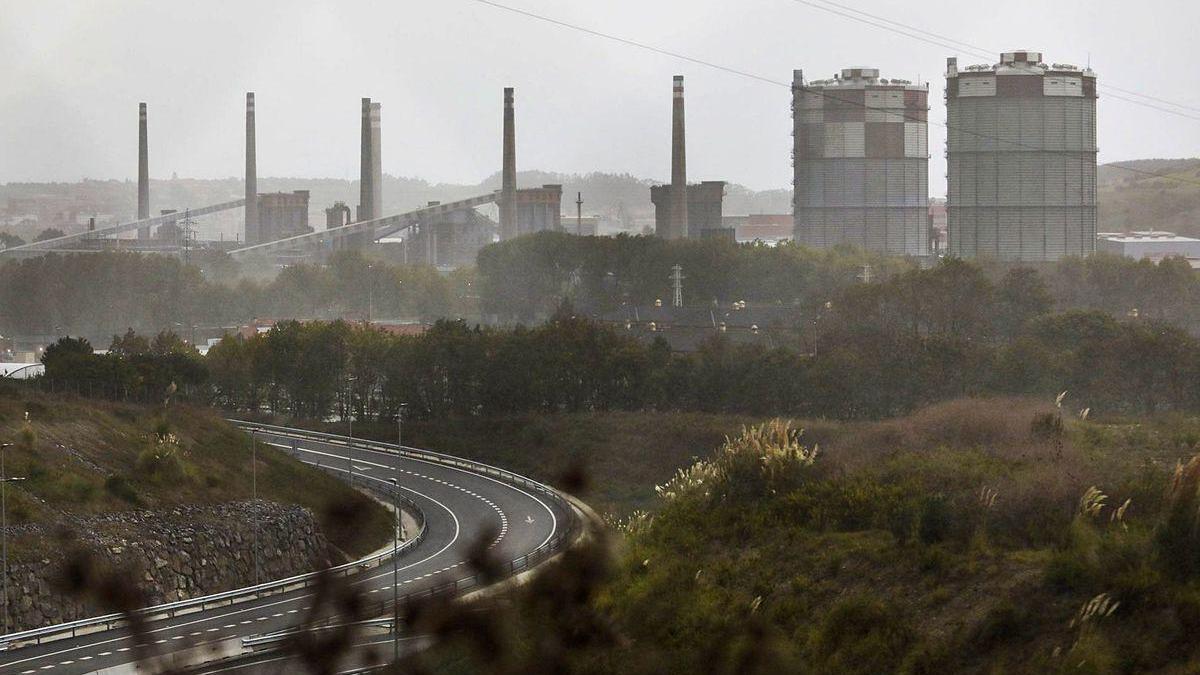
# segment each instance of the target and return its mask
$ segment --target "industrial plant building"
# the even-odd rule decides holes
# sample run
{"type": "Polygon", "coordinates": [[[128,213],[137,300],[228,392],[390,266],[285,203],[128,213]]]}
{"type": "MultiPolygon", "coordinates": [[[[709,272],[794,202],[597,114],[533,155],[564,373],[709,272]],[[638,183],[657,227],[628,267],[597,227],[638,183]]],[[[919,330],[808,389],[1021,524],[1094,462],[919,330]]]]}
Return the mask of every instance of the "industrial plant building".
{"type": "Polygon", "coordinates": [[[1179,257],[1187,259],[1193,267],[1200,266],[1200,239],[1179,235],[1175,233],[1163,231],[1135,231],[1123,233],[1099,233],[1097,240],[1097,250],[1136,259],[1148,259],[1157,262],[1169,257],[1179,257]]]}
{"type": "Polygon", "coordinates": [[[734,238],[733,230],[726,228],[723,223],[723,202],[725,194],[725,181],[705,181],[698,184],[688,184],[686,168],[686,134],[684,96],[684,77],[674,75],[672,85],[671,184],[651,186],[651,201],[655,208],[655,234],[666,239],[712,237],[734,238]]]}
{"type": "Polygon", "coordinates": [[[309,233],[313,231],[309,224],[309,209],[310,193],[306,190],[299,190],[289,193],[266,193],[257,195],[257,210],[259,242],[273,241],[297,235],[309,233]]]}
{"type": "Polygon", "coordinates": [[[1022,51],[1003,53],[999,64],[969,66],[959,71],[955,57],[947,60],[946,78],[948,185],[948,251],[951,255],[1025,261],[1053,261],[1065,256],[1093,254],[1096,240],[1096,77],[1092,71],[1061,64],[1046,65],[1038,52],[1022,51]]]}
{"type": "Polygon", "coordinates": [[[928,87],[901,80],[880,78],[877,68],[847,68],[832,79],[805,82],[802,70],[794,70],[792,87],[794,196],[793,220],[795,241],[819,249],[846,244],[899,255],[923,256],[928,253],[928,133],[927,129],[928,87]]]}
{"type": "MultiPolygon", "coordinates": [[[[698,184],[686,185],[686,228],[683,232],[683,237],[692,238],[732,235],[733,230],[725,227],[723,220],[723,202],[725,194],[725,181],[704,181],[698,184]]],[[[670,185],[651,186],[651,200],[655,208],[656,231],[662,231],[673,224],[673,195],[674,187],[670,185]]]]}

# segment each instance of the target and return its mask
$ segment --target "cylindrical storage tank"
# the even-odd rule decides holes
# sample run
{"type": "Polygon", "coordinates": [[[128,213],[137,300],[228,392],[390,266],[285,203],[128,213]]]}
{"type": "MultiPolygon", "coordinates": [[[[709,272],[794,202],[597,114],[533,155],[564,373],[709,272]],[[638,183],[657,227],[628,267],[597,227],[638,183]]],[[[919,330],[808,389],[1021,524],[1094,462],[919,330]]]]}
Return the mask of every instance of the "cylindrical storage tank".
{"type": "Polygon", "coordinates": [[[1039,52],[1021,51],[1004,53],[999,64],[972,65],[959,71],[956,59],[948,58],[946,78],[948,190],[947,195],[948,252],[952,255],[1022,261],[1053,261],[1069,255],[1087,255],[1095,252],[1096,224],[1096,76],[1092,71],[1062,64],[1045,65],[1039,52]]]}
{"type": "Polygon", "coordinates": [[[793,92],[794,240],[819,249],[850,244],[870,250],[902,255],[921,256],[928,254],[928,88],[902,80],[881,79],[877,69],[857,68],[844,70],[832,80],[804,82],[802,71],[794,71],[793,92]]]}

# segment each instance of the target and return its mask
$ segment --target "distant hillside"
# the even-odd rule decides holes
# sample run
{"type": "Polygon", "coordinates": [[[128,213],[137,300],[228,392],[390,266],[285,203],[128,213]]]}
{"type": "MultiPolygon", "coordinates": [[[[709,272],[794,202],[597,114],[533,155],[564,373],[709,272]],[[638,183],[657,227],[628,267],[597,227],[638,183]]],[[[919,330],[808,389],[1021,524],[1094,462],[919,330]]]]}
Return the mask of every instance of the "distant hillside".
{"type": "Polygon", "coordinates": [[[1099,231],[1164,230],[1200,237],[1200,158],[1184,159],[1157,159],[1120,162],[1101,166],[1098,173],[1099,231]]]}
{"type": "MultiPolygon", "coordinates": [[[[101,224],[130,221],[136,216],[136,182],[86,180],[77,183],[11,183],[0,186],[0,229],[30,240],[44,227],[57,227],[67,232],[81,231],[91,215],[101,224]],[[18,225],[28,215],[37,216],[38,225],[18,225]]],[[[574,213],[576,195],[582,193],[584,215],[600,215],[631,230],[654,217],[648,189],[660,181],[623,174],[594,173],[566,174],[533,170],[518,173],[518,187],[533,187],[549,184],[563,184],[563,213],[574,213]]],[[[395,213],[423,206],[430,201],[446,202],[488,193],[500,188],[500,176],[498,172],[476,184],[431,183],[422,179],[384,175],[384,210],[395,213]]],[[[242,197],[244,187],[240,177],[207,180],[184,178],[151,181],[151,205],[153,214],[164,208],[184,209],[242,197]]],[[[358,201],[358,181],[344,179],[259,177],[260,192],[310,190],[310,224],[317,229],[324,228],[324,209],[340,200],[354,208],[358,201]]],[[[791,213],[791,190],[756,191],[734,183],[727,187],[726,214],[791,213]]],[[[233,238],[240,235],[242,212],[232,211],[204,218],[200,223],[201,236],[233,238]]]]}
{"type": "MultiPolygon", "coordinates": [[[[1101,165],[1098,172],[1100,231],[1163,229],[1200,236],[1200,158],[1134,160],[1101,165]],[[1173,178],[1158,178],[1150,174],[1165,174],[1173,178]]],[[[57,227],[67,232],[81,231],[89,216],[97,216],[99,224],[130,220],[135,216],[136,190],[135,182],[86,180],[78,183],[11,183],[0,186],[0,229],[30,240],[44,227],[57,227]],[[28,215],[38,216],[38,224],[19,224],[28,215]]],[[[518,173],[519,187],[563,184],[563,213],[573,214],[576,195],[582,193],[584,215],[599,215],[622,229],[637,230],[653,221],[653,207],[649,199],[649,186],[663,181],[626,174],[599,173],[567,174],[534,170],[518,173]]],[[[475,184],[434,183],[418,178],[384,175],[384,210],[398,212],[423,206],[431,201],[452,201],[499,190],[500,176],[498,172],[475,184]]],[[[182,178],[151,181],[152,210],[193,207],[241,197],[243,189],[240,177],[206,180],[182,178]]],[[[261,192],[310,190],[310,225],[319,229],[324,227],[324,209],[339,200],[353,207],[358,202],[358,181],[344,179],[259,177],[261,192]]],[[[728,184],[724,211],[728,216],[756,213],[791,213],[791,189],[756,191],[738,184],[728,184]]],[[[240,237],[242,212],[232,211],[201,219],[201,237],[240,237]]]]}

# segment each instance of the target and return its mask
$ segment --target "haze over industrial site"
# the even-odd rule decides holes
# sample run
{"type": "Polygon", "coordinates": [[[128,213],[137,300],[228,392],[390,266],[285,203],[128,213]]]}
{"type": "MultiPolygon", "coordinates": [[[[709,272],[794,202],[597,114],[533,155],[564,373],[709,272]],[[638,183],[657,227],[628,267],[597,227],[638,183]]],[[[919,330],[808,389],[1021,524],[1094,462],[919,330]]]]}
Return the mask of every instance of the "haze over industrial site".
{"type": "Polygon", "coordinates": [[[1137,674],[1197,672],[1200,627],[1200,96],[1194,36],[1200,5],[1154,0],[1139,5],[815,0],[679,1],[445,0],[438,3],[0,0],[0,593],[0,675],[495,673],[499,675],[915,675],[921,673],[1137,674]]]}
{"type": "MultiPolygon", "coordinates": [[[[878,68],[885,76],[931,84],[930,195],[944,196],[944,109],[939,105],[946,56],[958,56],[962,66],[995,60],[1002,51],[1041,49],[1052,61],[1090,67],[1112,86],[1200,108],[1188,32],[1200,11],[1187,3],[1154,0],[1129,13],[1092,12],[1069,3],[1018,2],[974,7],[938,0],[899,12],[888,3],[863,2],[853,6],[971,45],[921,36],[937,45],[880,28],[793,0],[753,0],[746,2],[641,3],[621,0],[600,5],[535,1],[512,5],[518,9],[760,77],[767,82],[681,60],[472,1],[455,1],[413,6],[309,2],[290,3],[286,12],[273,3],[255,2],[200,7],[180,2],[131,2],[102,8],[65,2],[6,3],[0,29],[0,57],[8,65],[0,108],[0,182],[136,179],[134,150],[127,141],[130,106],[145,100],[154,111],[155,160],[151,177],[214,178],[241,174],[240,101],[247,90],[260,98],[260,176],[354,178],[358,173],[356,117],[361,96],[387,105],[382,172],[437,182],[474,183],[496,172],[497,117],[483,113],[493,108],[497,89],[510,85],[522,92],[522,166],[565,173],[626,173],[661,181],[669,180],[669,110],[661,105],[662,83],[678,73],[687,77],[692,140],[688,171],[693,180],[722,179],[758,190],[789,187],[791,179],[788,143],[790,73],[799,67],[814,81],[853,67],[878,68]],[[199,38],[180,43],[181,25],[199,38]],[[456,38],[448,45],[440,29],[451,27],[456,38]]],[[[1098,124],[1101,161],[1200,155],[1200,138],[1193,120],[1117,99],[1138,97],[1113,89],[1098,124]]]]}

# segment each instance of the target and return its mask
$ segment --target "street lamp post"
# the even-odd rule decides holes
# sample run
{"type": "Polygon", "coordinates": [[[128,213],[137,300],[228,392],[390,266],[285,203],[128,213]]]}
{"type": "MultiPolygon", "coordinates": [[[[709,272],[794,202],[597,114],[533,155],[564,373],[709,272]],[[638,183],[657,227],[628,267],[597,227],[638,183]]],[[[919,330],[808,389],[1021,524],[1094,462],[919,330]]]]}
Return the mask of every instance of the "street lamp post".
{"type": "Polygon", "coordinates": [[[399,658],[398,635],[398,571],[399,567],[398,558],[398,545],[402,520],[399,502],[399,485],[396,478],[390,478],[393,489],[393,505],[396,522],[394,530],[393,556],[392,560],[393,570],[393,587],[392,591],[393,601],[393,622],[392,626],[394,662],[398,662],[399,658]]]}
{"type": "Polygon", "coordinates": [[[353,404],[353,384],[356,378],[350,375],[347,379],[347,408],[349,428],[348,433],[349,438],[347,444],[348,472],[350,482],[353,486],[354,469],[353,464],[353,419],[354,415],[353,404]]]}
{"type": "MultiPolygon", "coordinates": [[[[255,581],[256,587],[260,582],[260,574],[258,536],[258,517],[255,512],[252,516],[253,521],[252,526],[252,540],[255,581]]],[[[255,509],[257,505],[257,481],[256,476],[257,468],[255,431],[251,430],[250,434],[252,467],[252,503],[251,508],[255,509]]]]}
{"type": "Polygon", "coordinates": [[[372,324],[373,312],[373,294],[375,282],[375,278],[373,272],[373,265],[369,264],[367,266],[369,281],[368,285],[369,299],[367,318],[368,325],[372,324]]]}
{"type": "MultiPolygon", "coordinates": [[[[403,413],[408,404],[399,402],[396,416],[397,422],[397,444],[398,448],[396,462],[394,466],[395,477],[393,480],[398,483],[400,475],[399,458],[399,453],[403,450],[402,433],[402,429],[403,413]]],[[[402,519],[399,523],[400,531],[400,535],[403,539],[405,534],[402,519]]]]}
{"type": "Polygon", "coordinates": [[[15,482],[24,480],[24,477],[7,477],[4,461],[7,449],[11,447],[12,443],[1,443],[0,448],[0,526],[3,554],[3,593],[4,597],[3,608],[3,624],[4,634],[9,633],[10,623],[8,573],[7,538],[6,489],[7,482],[15,482]]]}

